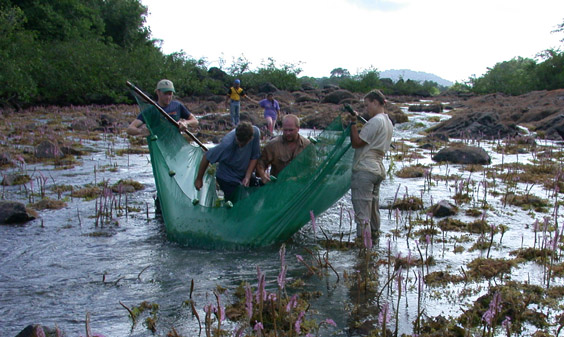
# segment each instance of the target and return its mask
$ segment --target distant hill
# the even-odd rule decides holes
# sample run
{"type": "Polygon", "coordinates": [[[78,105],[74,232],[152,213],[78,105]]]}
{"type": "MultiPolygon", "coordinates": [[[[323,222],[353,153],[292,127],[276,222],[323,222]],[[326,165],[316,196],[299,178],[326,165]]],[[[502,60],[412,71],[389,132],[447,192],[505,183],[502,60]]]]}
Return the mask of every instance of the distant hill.
{"type": "Polygon", "coordinates": [[[397,70],[394,69],[390,70],[386,70],[379,73],[381,78],[389,78],[396,82],[401,78],[405,80],[410,79],[416,81],[431,81],[435,82],[440,85],[448,87],[453,85],[453,83],[438,76],[430,73],[408,70],[410,69],[401,69],[397,70]]]}

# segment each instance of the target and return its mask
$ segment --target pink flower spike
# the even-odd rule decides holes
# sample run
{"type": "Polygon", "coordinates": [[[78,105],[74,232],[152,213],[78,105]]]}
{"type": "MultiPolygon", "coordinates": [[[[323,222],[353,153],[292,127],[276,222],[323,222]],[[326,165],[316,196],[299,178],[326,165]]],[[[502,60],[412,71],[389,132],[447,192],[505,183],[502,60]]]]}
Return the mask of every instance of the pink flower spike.
{"type": "Polygon", "coordinates": [[[301,331],[301,323],[303,318],[305,314],[305,313],[303,310],[298,316],[298,317],[294,325],[296,333],[298,333],[298,335],[301,331]]]}
{"type": "Polygon", "coordinates": [[[313,231],[314,233],[314,237],[316,233],[316,221],[315,216],[313,210],[310,210],[310,215],[313,231]]]}
{"type": "Polygon", "coordinates": [[[328,319],[325,320],[325,324],[326,323],[329,325],[336,327],[337,325],[334,321],[334,320],[328,318],[328,319]]]}
{"type": "Polygon", "coordinates": [[[254,327],[254,329],[253,327],[254,331],[262,331],[264,328],[262,323],[261,322],[257,322],[254,327]]]}
{"type": "Polygon", "coordinates": [[[247,284],[245,288],[245,294],[246,302],[245,307],[247,314],[248,318],[251,319],[252,317],[253,311],[252,296],[252,292],[250,286],[247,284]]]}

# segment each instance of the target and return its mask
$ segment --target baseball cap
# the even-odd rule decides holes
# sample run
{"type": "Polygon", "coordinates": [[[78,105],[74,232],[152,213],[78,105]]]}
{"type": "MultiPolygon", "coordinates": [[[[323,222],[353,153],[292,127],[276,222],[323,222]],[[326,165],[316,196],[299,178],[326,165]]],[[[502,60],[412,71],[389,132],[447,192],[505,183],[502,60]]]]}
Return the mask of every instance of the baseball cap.
{"type": "Polygon", "coordinates": [[[166,79],[162,79],[164,80],[159,81],[156,89],[159,90],[164,93],[164,92],[168,92],[173,91],[171,92],[175,93],[174,85],[173,85],[172,81],[166,79]]]}

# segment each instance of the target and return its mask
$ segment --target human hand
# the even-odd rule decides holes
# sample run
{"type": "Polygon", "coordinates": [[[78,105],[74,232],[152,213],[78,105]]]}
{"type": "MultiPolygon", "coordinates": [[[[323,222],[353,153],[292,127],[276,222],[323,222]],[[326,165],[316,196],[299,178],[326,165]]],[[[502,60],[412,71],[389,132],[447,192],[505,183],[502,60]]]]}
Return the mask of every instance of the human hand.
{"type": "Polygon", "coordinates": [[[178,127],[181,132],[186,131],[188,129],[187,124],[187,122],[185,121],[179,121],[178,123],[178,127]]]}
{"type": "Polygon", "coordinates": [[[202,188],[203,184],[203,180],[201,179],[196,179],[194,183],[195,188],[199,191],[202,188]]]}
{"type": "Polygon", "coordinates": [[[350,114],[346,114],[345,117],[345,123],[348,124],[353,124],[357,122],[357,117],[356,113],[355,115],[350,114]]]}
{"type": "Polygon", "coordinates": [[[241,184],[246,187],[248,187],[250,183],[250,178],[246,177],[242,180],[241,184]]]}

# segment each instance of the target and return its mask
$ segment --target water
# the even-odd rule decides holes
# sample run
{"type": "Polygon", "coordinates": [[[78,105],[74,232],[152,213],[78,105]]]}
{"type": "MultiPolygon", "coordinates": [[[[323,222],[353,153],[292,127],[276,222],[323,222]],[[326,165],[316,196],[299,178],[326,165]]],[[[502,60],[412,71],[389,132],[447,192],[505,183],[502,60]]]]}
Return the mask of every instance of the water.
{"type": "MultiPolygon", "coordinates": [[[[0,336],[14,336],[27,325],[37,323],[52,327],[57,325],[69,336],[85,335],[85,314],[90,313],[92,331],[109,336],[146,336],[150,333],[141,321],[133,326],[122,303],[130,308],[146,301],[159,304],[156,336],[164,336],[174,327],[182,336],[194,336],[199,334],[199,325],[184,302],[189,299],[191,280],[195,285],[193,297],[200,316],[204,317],[203,306],[215,302],[213,291],[219,286],[228,289],[221,297],[223,305],[232,302],[235,288],[245,281],[256,287],[257,266],[266,273],[267,289],[276,290],[276,278],[280,269],[278,254],[279,246],[240,251],[213,251],[183,247],[166,240],[162,223],[154,213],[153,198],[156,193],[148,155],[114,156],[115,149],[128,147],[125,138],[109,136],[103,140],[86,144],[96,150],[80,158],[81,164],[66,170],[60,170],[50,165],[28,165],[23,169],[36,179],[40,173],[47,178],[47,189],[53,185],[69,184],[79,187],[109,179],[110,185],[121,179],[133,179],[144,184],[146,189],[128,195],[128,206],[138,207],[139,211],[116,215],[114,223],[97,228],[93,216],[96,202],[73,198],[67,200],[67,208],[41,211],[40,218],[24,225],[0,227],[0,336]]],[[[322,295],[311,300],[311,309],[306,318],[320,321],[331,317],[338,327],[323,328],[321,335],[354,336],[361,333],[348,330],[353,321],[378,320],[375,298],[359,299],[344,276],[354,274],[359,262],[358,249],[345,251],[329,250],[329,260],[339,276],[329,269],[321,275],[308,276],[307,269],[294,257],[301,254],[308,262],[312,260],[306,250],[314,248],[325,237],[319,228],[314,235],[310,225],[306,225],[287,245],[286,260],[288,264],[290,281],[300,278],[305,281],[305,286],[292,292],[319,291],[322,295]],[[356,315],[355,303],[363,314],[356,315]]],[[[423,179],[403,179],[394,177],[383,182],[381,189],[382,235],[376,249],[381,259],[386,259],[388,247],[393,255],[417,254],[412,239],[408,245],[406,238],[393,238],[389,232],[407,221],[408,212],[402,212],[399,219],[388,215],[387,205],[391,204],[399,188],[398,197],[406,194],[421,197],[426,207],[443,199],[452,200],[454,182],[435,181],[431,191],[422,192],[424,185],[423,179]]],[[[487,196],[494,210],[487,213],[488,223],[504,224],[509,227],[500,246],[491,250],[490,257],[508,257],[508,252],[522,246],[532,247],[534,238],[531,229],[525,226],[548,214],[535,214],[510,206],[504,208],[498,198],[487,196]]],[[[463,308],[487,291],[487,282],[468,285],[452,285],[439,289],[428,288],[422,299],[426,315],[458,316],[463,308]],[[461,287],[475,289],[469,297],[460,297],[461,287]]],[[[476,257],[485,257],[486,251],[467,251],[471,243],[456,243],[467,248],[463,254],[454,253],[452,240],[465,234],[449,232],[445,234],[447,242],[430,245],[426,253],[434,256],[438,263],[428,271],[443,270],[455,273],[476,257]]],[[[352,208],[348,193],[333,207],[317,218],[317,223],[328,237],[335,239],[344,231],[344,241],[355,236],[351,233],[347,211],[352,208]]],[[[408,277],[407,296],[401,299],[398,316],[400,333],[411,333],[417,310],[416,268],[412,268],[408,277]]],[[[442,114],[410,114],[410,122],[396,126],[395,139],[407,141],[432,124],[428,117],[449,118],[442,114]]],[[[509,278],[542,285],[542,268],[532,262],[515,267],[509,278]]],[[[433,166],[432,175],[457,174],[466,179],[482,180],[481,173],[469,173],[454,165],[433,166]]],[[[20,185],[2,188],[3,199],[27,202],[29,197],[20,185]]],[[[429,151],[420,151],[424,158],[392,163],[397,169],[417,163],[432,165],[429,151]]],[[[531,160],[531,154],[503,156],[504,163],[531,160]]],[[[397,293],[384,291],[382,301],[395,308],[397,293]]],[[[494,164],[501,163],[502,157],[491,150],[492,144],[480,144],[488,149],[494,164]]],[[[382,285],[389,276],[384,265],[378,272],[382,285]]],[[[547,192],[536,185],[530,192],[546,198],[547,192]]],[[[466,221],[473,221],[462,212],[457,218],[466,221]]],[[[26,186],[38,192],[39,182],[35,180],[35,186],[26,186]]],[[[237,323],[225,323],[232,332],[237,323]]],[[[560,278],[553,282],[563,284],[560,278]]],[[[388,157],[386,166],[392,165],[388,157]]],[[[499,243],[499,233],[494,239],[499,243]]],[[[394,317],[390,323],[393,331],[394,317]]],[[[529,187],[521,184],[521,190],[529,187]]]]}

